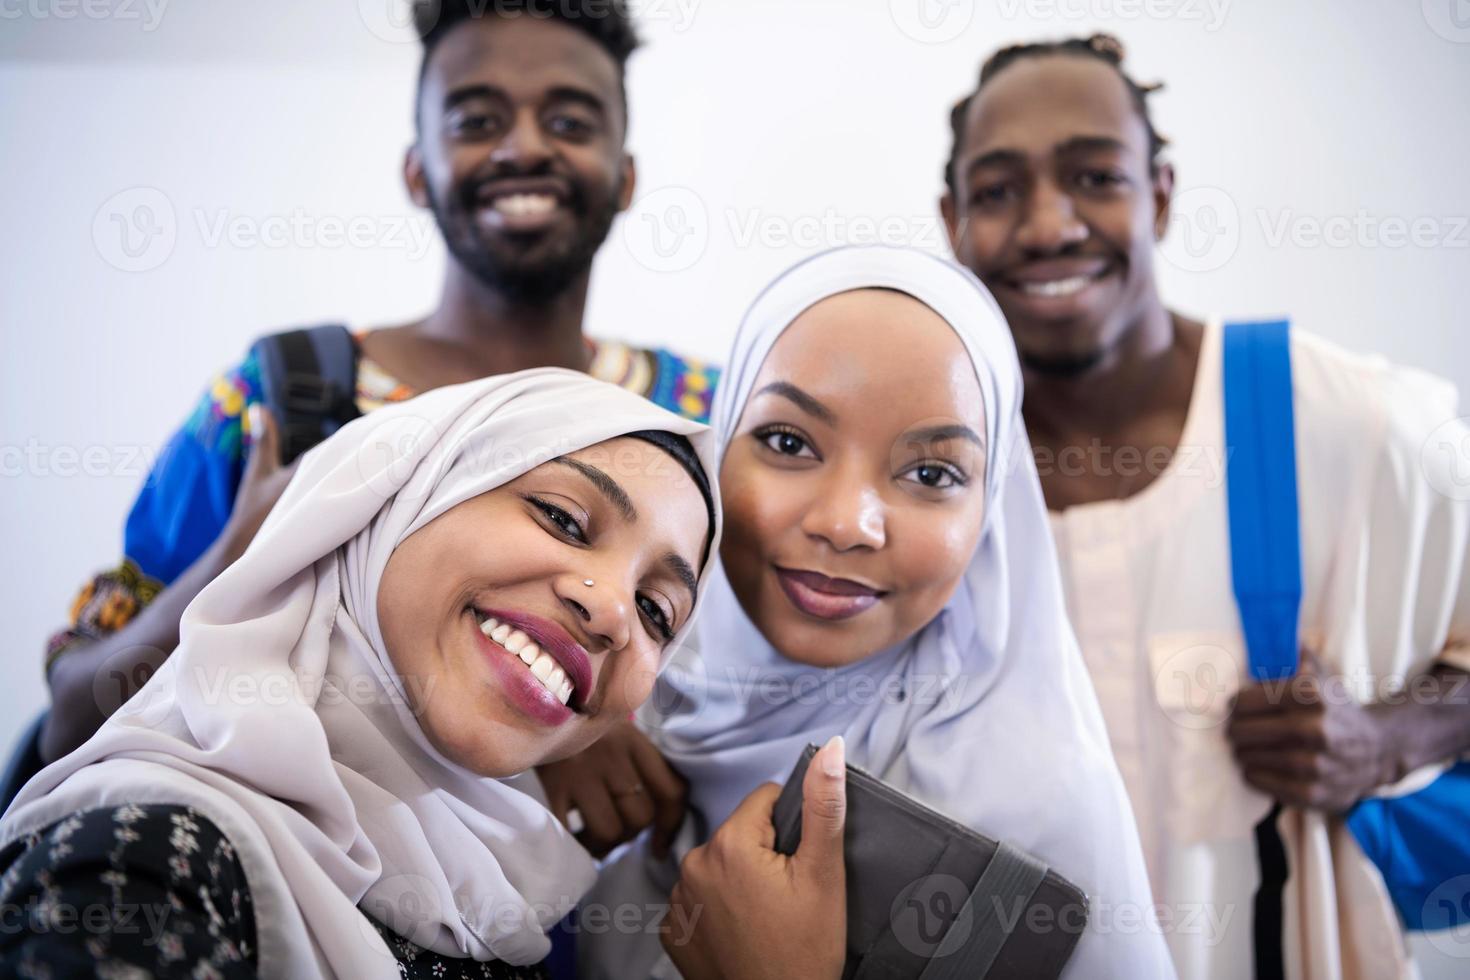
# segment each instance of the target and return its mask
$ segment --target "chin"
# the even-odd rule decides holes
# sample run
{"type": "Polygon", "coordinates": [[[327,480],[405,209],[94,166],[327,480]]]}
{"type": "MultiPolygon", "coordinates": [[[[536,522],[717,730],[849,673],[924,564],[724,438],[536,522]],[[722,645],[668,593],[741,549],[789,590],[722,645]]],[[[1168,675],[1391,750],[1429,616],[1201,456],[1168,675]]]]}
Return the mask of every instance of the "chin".
{"type": "Polygon", "coordinates": [[[814,621],[794,611],[784,611],[772,621],[757,625],[764,637],[788,661],[818,668],[833,668],[846,666],[868,658],[882,648],[884,644],[870,640],[871,632],[853,621],[836,624],[826,624],[814,621]]]}
{"type": "Polygon", "coordinates": [[[482,777],[489,778],[509,778],[541,763],[533,746],[520,744],[523,740],[493,719],[474,716],[473,711],[456,715],[456,720],[444,726],[435,725],[432,719],[424,719],[424,731],[435,748],[450,761],[482,777]]]}

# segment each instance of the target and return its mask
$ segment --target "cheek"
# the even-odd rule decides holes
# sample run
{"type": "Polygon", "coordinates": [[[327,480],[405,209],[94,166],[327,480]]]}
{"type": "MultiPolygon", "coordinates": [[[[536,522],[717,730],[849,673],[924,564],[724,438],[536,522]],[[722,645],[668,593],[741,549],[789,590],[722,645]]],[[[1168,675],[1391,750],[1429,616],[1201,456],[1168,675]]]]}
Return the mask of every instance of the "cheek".
{"type": "Polygon", "coordinates": [[[650,649],[641,651],[636,659],[614,660],[605,706],[601,714],[617,719],[623,718],[643,705],[653,692],[661,653],[650,644],[650,649]]]}
{"type": "Polygon", "coordinates": [[[967,239],[971,249],[977,257],[984,258],[995,255],[1003,246],[1006,238],[1006,223],[993,217],[980,219],[971,219],[969,225],[967,239]]]}
{"type": "Polygon", "coordinates": [[[738,576],[753,574],[773,549],[793,534],[799,534],[801,516],[807,507],[801,480],[766,467],[744,466],[725,469],[730,478],[721,485],[725,522],[720,554],[733,581],[738,576]]]}
{"type": "Polygon", "coordinates": [[[581,175],[588,186],[587,190],[600,198],[610,198],[616,190],[621,163],[620,153],[612,153],[606,140],[595,140],[587,145],[573,147],[565,151],[565,155],[574,170],[581,175]]]}
{"type": "Polygon", "coordinates": [[[979,514],[967,514],[960,518],[916,520],[904,535],[894,553],[895,567],[905,584],[907,598],[901,613],[906,628],[917,629],[936,616],[950,598],[973,557],[978,537],[979,514]]]}

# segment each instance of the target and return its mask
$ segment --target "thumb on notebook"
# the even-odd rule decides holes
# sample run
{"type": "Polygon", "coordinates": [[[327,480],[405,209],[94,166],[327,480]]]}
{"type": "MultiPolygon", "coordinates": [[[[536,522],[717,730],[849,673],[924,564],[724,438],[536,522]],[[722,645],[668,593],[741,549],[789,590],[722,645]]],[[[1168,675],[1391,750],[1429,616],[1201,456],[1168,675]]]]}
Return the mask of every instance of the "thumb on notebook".
{"type": "Polygon", "coordinates": [[[803,779],[803,808],[801,838],[793,861],[814,877],[832,885],[841,884],[845,878],[844,869],[843,838],[847,805],[846,795],[845,744],[841,734],[832,737],[812,759],[803,779]]]}

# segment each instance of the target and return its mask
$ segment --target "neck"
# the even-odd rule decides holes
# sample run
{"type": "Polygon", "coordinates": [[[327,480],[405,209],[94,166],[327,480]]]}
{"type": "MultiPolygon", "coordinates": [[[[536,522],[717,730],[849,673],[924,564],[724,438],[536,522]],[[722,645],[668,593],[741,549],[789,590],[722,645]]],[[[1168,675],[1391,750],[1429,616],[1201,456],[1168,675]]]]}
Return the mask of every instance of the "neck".
{"type": "MultiPolygon", "coordinates": [[[[1175,319],[1157,299],[1143,314],[1125,329],[1121,340],[1094,365],[1079,374],[1055,374],[1023,366],[1025,390],[1023,412],[1026,424],[1034,442],[1074,438],[1080,435],[1104,437],[1123,432],[1142,417],[1161,408],[1160,399],[1171,400],[1178,397],[1178,387],[1159,383],[1168,376],[1177,352],[1175,319]]],[[[1185,390],[1183,407],[1187,409],[1189,390],[1185,390]]]]}
{"type": "Polygon", "coordinates": [[[494,290],[457,267],[451,265],[438,308],[417,326],[416,332],[425,339],[464,349],[468,358],[479,361],[478,352],[500,372],[550,366],[584,370],[587,366],[587,353],[582,329],[590,272],[583,273],[567,289],[547,300],[536,302],[515,301],[494,290]]]}

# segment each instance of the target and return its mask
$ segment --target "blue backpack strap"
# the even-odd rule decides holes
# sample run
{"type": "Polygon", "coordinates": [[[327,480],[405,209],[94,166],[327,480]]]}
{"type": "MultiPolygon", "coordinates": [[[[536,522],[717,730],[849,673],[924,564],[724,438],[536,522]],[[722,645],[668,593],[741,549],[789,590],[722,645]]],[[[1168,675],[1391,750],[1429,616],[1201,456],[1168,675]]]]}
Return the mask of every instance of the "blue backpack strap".
{"type": "MultiPolygon", "coordinates": [[[[1246,639],[1251,675],[1258,680],[1289,678],[1298,667],[1297,637],[1302,586],[1288,323],[1232,324],[1224,334],[1225,409],[1231,554],[1234,586],[1246,639]]],[[[1404,797],[1363,799],[1350,810],[1344,821],[1364,853],[1377,867],[1406,927],[1414,931],[1460,927],[1470,920],[1470,836],[1464,831],[1470,810],[1470,761],[1461,761],[1426,787],[1404,797]]],[[[1285,877],[1284,852],[1273,828],[1277,809],[1256,829],[1263,881],[1256,899],[1256,976],[1279,975],[1280,883],[1285,877]]]]}
{"type": "MultiPolygon", "coordinates": [[[[1257,681],[1287,679],[1297,671],[1299,611],[1302,589],[1289,323],[1279,321],[1227,325],[1222,339],[1229,526],[1233,583],[1247,648],[1250,675],[1257,681]]],[[[1284,888],[1289,872],[1285,850],[1276,827],[1279,804],[1254,829],[1261,882],[1253,902],[1254,975],[1259,980],[1284,978],[1284,888]]]]}
{"type": "Polygon", "coordinates": [[[1229,324],[1223,338],[1224,405],[1232,576],[1247,647],[1250,673],[1257,680],[1290,678],[1298,667],[1298,631],[1302,586],[1292,383],[1288,321],[1229,324]]]}

